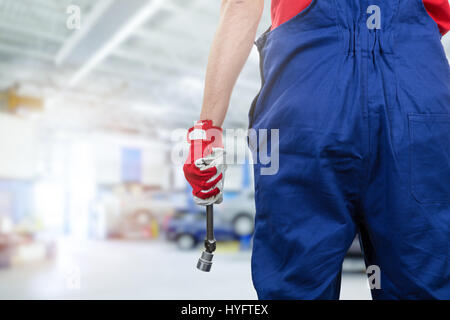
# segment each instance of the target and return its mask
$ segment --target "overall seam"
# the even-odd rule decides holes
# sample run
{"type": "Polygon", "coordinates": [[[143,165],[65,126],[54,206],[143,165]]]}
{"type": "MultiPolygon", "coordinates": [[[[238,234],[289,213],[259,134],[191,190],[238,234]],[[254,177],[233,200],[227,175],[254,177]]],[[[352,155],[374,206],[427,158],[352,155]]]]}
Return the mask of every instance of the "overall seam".
{"type": "MultiPolygon", "coordinates": [[[[372,133],[369,114],[368,81],[368,68],[369,52],[362,47],[364,46],[368,49],[369,43],[368,30],[365,30],[366,26],[364,22],[358,21],[358,31],[360,31],[360,41],[358,41],[358,51],[361,61],[361,81],[360,83],[361,87],[363,120],[365,120],[365,124],[362,125],[364,131],[366,135],[367,143],[367,148],[365,153],[366,159],[363,161],[364,165],[364,170],[363,185],[360,196],[362,203],[364,202],[365,195],[369,186],[370,166],[373,150],[372,133]]],[[[366,0],[364,6],[368,7],[368,1],[366,0]]],[[[365,12],[360,14],[364,15],[365,12]]],[[[359,20],[362,17],[358,17],[359,20]]]]}

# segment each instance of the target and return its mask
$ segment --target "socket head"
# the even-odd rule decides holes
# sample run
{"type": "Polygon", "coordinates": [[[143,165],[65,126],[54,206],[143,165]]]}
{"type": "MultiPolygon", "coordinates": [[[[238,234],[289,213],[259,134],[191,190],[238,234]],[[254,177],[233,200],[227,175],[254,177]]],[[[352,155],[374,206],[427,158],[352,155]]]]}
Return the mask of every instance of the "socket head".
{"type": "Polygon", "coordinates": [[[213,254],[205,251],[203,251],[201,256],[198,261],[197,265],[197,269],[198,269],[205,272],[209,272],[211,268],[212,264],[213,254]]]}

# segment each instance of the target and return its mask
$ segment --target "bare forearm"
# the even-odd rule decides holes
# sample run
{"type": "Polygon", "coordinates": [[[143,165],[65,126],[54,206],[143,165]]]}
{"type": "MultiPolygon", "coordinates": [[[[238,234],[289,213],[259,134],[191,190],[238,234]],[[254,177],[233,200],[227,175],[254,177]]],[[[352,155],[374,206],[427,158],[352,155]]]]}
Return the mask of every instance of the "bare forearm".
{"type": "Polygon", "coordinates": [[[222,3],[220,22],[214,38],[209,57],[206,75],[204,95],[202,109],[200,118],[213,120],[214,125],[221,126],[224,120],[228,107],[233,88],[240,73],[248,57],[251,50],[263,9],[264,4],[264,0],[223,0],[222,3]]]}

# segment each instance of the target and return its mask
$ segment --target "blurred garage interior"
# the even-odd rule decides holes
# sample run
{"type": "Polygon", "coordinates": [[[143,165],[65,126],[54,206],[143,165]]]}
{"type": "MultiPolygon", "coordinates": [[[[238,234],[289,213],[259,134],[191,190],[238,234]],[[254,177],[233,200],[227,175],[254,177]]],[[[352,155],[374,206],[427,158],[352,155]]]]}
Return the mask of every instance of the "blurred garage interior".
{"type": "MultiPolygon", "coordinates": [[[[250,262],[254,212],[252,174],[245,139],[237,139],[236,152],[247,159],[244,164],[231,166],[227,172],[224,203],[216,207],[216,236],[219,242],[212,273],[202,273],[195,269],[205,231],[203,209],[195,206],[190,197],[190,190],[182,174],[181,163],[174,160],[173,148],[200,113],[204,76],[210,43],[218,21],[221,0],[0,0],[0,299],[256,299],[251,281],[250,262]]],[[[248,108],[260,85],[258,53],[254,49],[238,81],[224,127],[246,129],[248,108]]],[[[344,263],[341,299],[371,299],[360,248],[355,240],[344,263]]],[[[270,24],[267,9],[259,30],[260,35],[270,24]]],[[[450,55],[450,40],[447,36],[443,40],[446,51],[450,55]]]]}

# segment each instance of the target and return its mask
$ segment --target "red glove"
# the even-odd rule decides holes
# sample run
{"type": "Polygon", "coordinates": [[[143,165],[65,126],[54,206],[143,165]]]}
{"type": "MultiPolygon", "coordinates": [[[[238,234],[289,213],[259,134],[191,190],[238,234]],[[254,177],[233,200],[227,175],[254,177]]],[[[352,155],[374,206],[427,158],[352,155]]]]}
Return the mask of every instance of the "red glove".
{"type": "Polygon", "coordinates": [[[184,173],[187,180],[193,189],[194,201],[200,205],[207,205],[215,203],[221,203],[223,196],[223,183],[224,181],[223,174],[226,169],[224,161],[225,153],[222,140],[222,129],[218,127],[213,126],[211,120],[199,120],[193,127],[189,129],[187,139],[190,144],[190,149],[189,154],[183,168],[184,173]]]}

